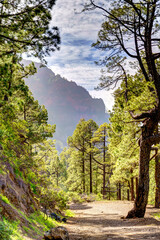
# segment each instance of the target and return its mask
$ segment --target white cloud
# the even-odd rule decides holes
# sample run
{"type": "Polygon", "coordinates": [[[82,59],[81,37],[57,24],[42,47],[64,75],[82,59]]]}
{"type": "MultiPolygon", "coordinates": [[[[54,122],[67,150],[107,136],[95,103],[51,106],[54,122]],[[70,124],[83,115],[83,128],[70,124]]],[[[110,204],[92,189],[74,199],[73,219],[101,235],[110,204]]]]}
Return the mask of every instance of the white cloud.
{"type": "Polygon", "coordinates": [[[81,84],[88,89],[92,89],[98,85],[100,74],[100,68],[95,65],[94,61],[98,59],[98,55],[97,50],[91,48],[91,43],[95,42],[97,38],[98,31],[104,18],[100,13],[93,11],[80,13],[86,0],[57,0],[56,4],[53,9],[53,19],[51,25],[55,25],[59,27],[62,41],[61,48],[59,52],[55,52],[51,57],[47,58],[48,64],[51,69],[56,73],[61,75],[69,80],[75,81],[79,84],[81,84]]]}
{"type": "Polygon", "coordinates": [[[104,99],[103,100],[105,104],[107,112],[109,109],[111,112],[114,103],[114,99],[113,94],[112,96],[113,91],[100,90],[96,91],[97,90],[91,90],[93,91],[89,91],[89,92],[92,97],[104,99]]]}
{"type": "Polygon", "coordinates": [[[101,25],[104,19],[104,17],[100,11],[92,11],[80,13],[82,11],[83,7],[87,0],[57,0],[56,4],[53,8],[52,12],[53,18],[51,22],[51,26],[56,26],[60,29],[61,41],[60,51],[55,51],[51,56],[46,58],[49,67],[52,69],[55,74],[59,74],[64,77],[68,80],[73,81],[87,89],[93,97],[102,98],[106,104],[107,109],[111,109],[110,107],[113,101],[113,97],[105,91],[95,91],[94,88],[98,85],[100,76],[100,71],[101,67],[96,66],[93,61],[97,61],[102,53],[94,48],[91,48],[91,44],[97,40],[97,35],[101,25]]]}
{"type": "Polygon", "coordinates": [[[61,48],[59,52],[55,52],[51,57],[47,59],[49,67],[57,74],[59,74],[69,80],[74,81],[78,84],[86,88],[90,93],[93,97],[102,98],[104,101],[107,109],[111,109],[111,105],[113,104],[113,98],[110,94],[105,91],[95,91],[94,88],[98,85],[100,76],[100,70],[101,68],[95,65],[94,61],[98,60],[100,53],[98,50],[91,48],[91,44],[97,40],[97,35],[104,18],[101,12],[97,11],[92,11],[80,13],[82,10],[86,0],[57,0],[56,4],[53,9],[53,19],[51,25],[59,26],[62,41],[61,48]]]}
{"type": "Polygon", "coordinates": [[[75,64],[76,65],[70,64],[66,64],[65,67],[60,66],[57,64],[50,66],[50,67],[55,74],[59,74],[63,77],[69,80],[74,81],[79,85],[83,86],[84,87],[88,90],[93,90],[98,84],[100,76],[100,69],[95,66],[94,65],[90,66],[84,64],[79,65],[75,64]]]}

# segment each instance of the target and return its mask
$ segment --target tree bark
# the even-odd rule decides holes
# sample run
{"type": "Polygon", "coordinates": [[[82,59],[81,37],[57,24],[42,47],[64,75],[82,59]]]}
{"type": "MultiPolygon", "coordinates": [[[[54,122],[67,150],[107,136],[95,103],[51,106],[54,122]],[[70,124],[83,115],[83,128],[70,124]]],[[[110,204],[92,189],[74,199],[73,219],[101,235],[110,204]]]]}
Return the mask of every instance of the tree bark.
{"type": "Polygon", "coordinates": [[[155,158],[155,179],[156,185],[155,200],[155,208],[159,208],[160,206],[160,155],[157,155],[155,158]]]}
{"type": "Polygon", "coordinates": [[[143,218],[145,214],[146,208],[148,202],[149,184],[149,169],[150,155],[152,147],[152,145],[159,143],[159,136],[155,130],[157,129],[158,123],[160,116],[159,110],[154,112],[154,113],[150,118],[146,118],[141,129],[142,129],[141,137],[139,143],[140,147],[139,168],[139,180],[138,184],[137,195],[135,200],[133,209],[132,210],[128,212],[128,214],[126,218],[135,218],[133,217],[143,218]]]}
{"type": "MultiPolygon", "coordinates": [[[[134,201],[135,197],[134,188],[134,179],[135,178],[131,177],[131,201],[134,201]]],[[[131,175],[133,173],[133,169],[131,169],[130,173],[131,171],[131,175]]]]}
{"type": "Polygon", "coordinates": [[[83,192],[84,194],[86,190],[85,187],[85,164],[84,153],[84,149],[83,151],[82,164],[82,182],[83,188],[83,192]]]}
{"type": "Polygon", "coordinates": [[[128,180],[128,184],[127,195],[127,200],[130,201],[130,182],[128,180]]]}
{"type": "Polygon", "coordinates": [[[112,199],[111,198],[111,194],[110,183],[109,181],[108,188],[109,192],[108,193],[108,200],[112,199]]]}
{"type": "Polygon", "coordinates": [[[106,158],[106,130],[104,127],[104,131],[103,146],[103,199],[105,198],[106,190],[105,192],[106,178],[106,166],[105,162],[106,158]]]}
{"type": "Polygon", "coordinates": [[[121,183],[119,183],[118,186],[118,200],[121,200],[121,183]]]}
{"type": "Polygon", "coordinates": [[[149,162],[150,158],[151,146],[148,142],[148,141],[143,140],[141,141],[140,152],[139,173],[139,182],[137,191],[137,195],[135,200],[134,207],[130,212],[129,210],[127,217],[125,218],[132,218],[134,217],[143,218],[145,214],[146,206],[148,202],[149,183],[149,162]]]}
{"type": "Polygon", "coordinates": [[[136,197],[138,193],[138,177],[136,177],[136,197]]]}
{"type": "Polygon", "coordinates": [[[89,156],[90,166],[90,193],[92,193],[92,154],[91,152],[89,156]]]}

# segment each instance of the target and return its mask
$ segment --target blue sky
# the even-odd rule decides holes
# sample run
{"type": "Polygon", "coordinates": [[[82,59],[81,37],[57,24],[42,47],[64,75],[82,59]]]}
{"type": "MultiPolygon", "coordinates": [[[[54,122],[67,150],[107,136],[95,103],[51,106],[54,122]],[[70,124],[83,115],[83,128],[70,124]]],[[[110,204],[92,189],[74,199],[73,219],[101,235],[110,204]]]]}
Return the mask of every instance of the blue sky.
{"type": "Polygon", "coordinates": [[[53,20],[52,18],[51,26],[58,26],[60,32],[61,38],[61,42],[60,51],[53,52],[52,56],[46,58],[48,65],[53,71],[54,73],[59,74],[63,77],[70,81],[74,81],[78,84],[86,88],[90,93],[93,97],[102,98],[104,101],[107,109],[110,110],[113,104],[113,98],[110,92],[105,90],[99,91],[95,91],[94,88],[98,85],[100,76],[100,71],[101,67],[95,65],[95,61],[99,59],[99,58],[103,53],[91,47],[91,44],[97,40],[97,35],[104,18],[101,12],[95,11],[86,12],[80,13],[86,0],[57,0],[52,12],[53,20]]]}

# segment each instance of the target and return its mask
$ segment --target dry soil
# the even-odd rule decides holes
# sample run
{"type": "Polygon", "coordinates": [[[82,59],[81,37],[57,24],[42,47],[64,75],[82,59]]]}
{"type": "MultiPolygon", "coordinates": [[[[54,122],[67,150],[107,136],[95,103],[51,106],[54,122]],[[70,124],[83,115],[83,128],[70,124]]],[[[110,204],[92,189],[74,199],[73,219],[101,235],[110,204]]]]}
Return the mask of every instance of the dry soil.
{"type": "Polygon", "coordinates": [[[153,214],[160,211],[150,206],[147,207],[146,215],[144,219],[137,219],[139,218],[131,219],[122,219],[123,216],[126,216],[128,211],[133,207],[133,203],[125,201],[118,201],[112,202],[108,201],[102,201],[100,202],[96,202],[81,204],[73,204],[70,206],[71,210],[75,213],[75,217],[70,218],[66,226],[69,232],[70,240],[125,240],[123,239],[132,240],[160,240],[160,221],[153,218],[153,214]]]}

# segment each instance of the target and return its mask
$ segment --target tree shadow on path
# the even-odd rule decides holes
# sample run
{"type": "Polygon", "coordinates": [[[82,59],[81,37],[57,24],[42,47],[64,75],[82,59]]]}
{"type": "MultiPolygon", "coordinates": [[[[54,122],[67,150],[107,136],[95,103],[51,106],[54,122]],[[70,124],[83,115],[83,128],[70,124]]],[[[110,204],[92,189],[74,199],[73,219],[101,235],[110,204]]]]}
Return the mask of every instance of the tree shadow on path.
{"type": "Polygon", "coordinates": [[[93,208],[91,207],[86,204],[80,204],[76,203],[78,204],[71,204],[70,206],[70,210],[74,210],[72,211],[77,210],[82,210],[89,209],[93,208]]]}
{"type": "Polygon", "coordinates": [[[155,219],[151,217],[131,219],[121,219],[121,216],[117,213],[108,213],[108,214],[101,212],[98,214],[94,214],[94,210],[91,206],[86,204],[87,205],[78,205],[72,206],[71,210],[79,210],[81,211],[76,211],[77,215],[76,217],[70,219],[68,223],[70,238],[70,240],[109,240],[122,240],[126,239],[131,240],[156,240],[160,239],[160,222],[155,219]],[[91,209],[88,211],[85,212],[86,209],[91,209]],[[83,211],[80,210],[85,210],[83,211]]]}

